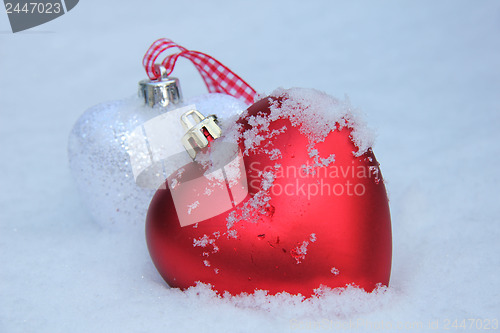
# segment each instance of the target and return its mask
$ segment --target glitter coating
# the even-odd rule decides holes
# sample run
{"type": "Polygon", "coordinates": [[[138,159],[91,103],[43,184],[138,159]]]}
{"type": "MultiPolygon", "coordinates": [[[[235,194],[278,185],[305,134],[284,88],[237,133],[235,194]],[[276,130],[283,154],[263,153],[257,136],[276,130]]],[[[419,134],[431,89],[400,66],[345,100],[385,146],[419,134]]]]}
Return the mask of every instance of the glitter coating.
{"type": "MultiPolygon", "coordinates": [[[[70,168],[83,201],[96,221],[105,227],[122,228],[132,224],[144,223],[148,206],[154,194],[156,189],[138,186],[134,178],[129,151],[129,137],[132,132],[149,120],[162,114],[172,112],[172,108],[151,108],[147,106],[137,97],[99,104],[85,111],[75,124],[69,136],[68,153],[70,168]]],[[[192,104],[203,114],[217,114],[221,123],[227,122],[232,117],[239,115],[247,107],[244,103],[237,99],[228,95],[220,94],[205,94],[189,100],[180,105],[174,106],[176,108],[192,104]]],[[[162,161],[163,169],[176,169],[176,165],[182,165],[189,161],[188,153],[175,155],[170,159],[162,161]]],[[[163,130],[172,134],[170,138],[174,142],[180,141],[181,137],[176,137],[181,126],[180,122],[173,122],[163,130]]],[[[135,162],[151,158],[148,154],[134,155],[135,162]]]]}

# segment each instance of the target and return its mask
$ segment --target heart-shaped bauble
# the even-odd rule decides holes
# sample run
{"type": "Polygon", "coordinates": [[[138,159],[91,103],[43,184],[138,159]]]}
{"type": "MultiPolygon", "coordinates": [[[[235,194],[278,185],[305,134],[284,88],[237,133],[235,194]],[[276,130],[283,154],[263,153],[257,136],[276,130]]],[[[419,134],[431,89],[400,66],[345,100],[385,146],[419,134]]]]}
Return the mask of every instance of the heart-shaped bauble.
{"type": "Polygon", "coordinates": [[[223,177],[218,180],[221,189],[229,194],[229,206],[223,196],[215,194],[213,174],[193,184],[193,169],[204,169],[194,161],[168,180],[165,187],[158,190],[149,207],[146,229],[148,247],[155,266],[169,285],[183,289],[195,285],[197,281],[210,284],[216,291],[237,294],[262,289],[272,294],[283,292],[311,296],[319,286],[334,288],[353,284],[370,291],[380,284],[388,285],[390,276],[392,247],[390,214],[385,186],[363,125],[349,105],[317,91],[304,89],[277,90],[269,97],[261,100],[250,107],[232,129],[226,129],[226,140],[237,139],[244,166],[224,169],[223,177]],[[185,217],[198,214],[197,218],[187,222],[185,217]],[[238,181],[231,183],[231,178],[235,175],[238,181]],[[185,191],[177,191],[184,185],[185,191]]]}
{"type": "Polygon", "coordinates": [[[69,136],[68,152],[70,168],[81,196],[93,217],[101,226],[114,229],[130,228],[132,226],[141,226],[145,221],[147,209],[157,187],[165,178],[157,178],[161,180],[152,187],[140,177],[135,177],[137,170],[150,168],[151,172],[142,172],[140,176],[147,175],[154,183],[156,177],[149,177],[153,173],[156,166],[160,165],[164,172],[171,167],[174,170],[191,160],[187,154],[178,162],[174,158],[164,159],[160,156],[167,152],[163,148],[163,154],[156,154],[153,145],[151,134],[161,134],[162,143],[174,151],[185,152],[179,137],[185,133],[179,121],[183,108],[193,106],[203,114],[208,115],[217,112],[221,121],[225,122],[229,118],[238,116],[247,106],[237,98],[224,94],[212,93],[199,96],[174,106],[152,108],[144,104],[144,100],[137,97],[97,105],[87,110],[76,122],[69,136]],[[131,139],[136,132],[150,138],[148,144],[132,146],[131,139]],[[160,130],[152,131],[159,126],[154,123],[162,123],[160,130]],[[145,127],[146,122],[150,124],[151,132],[145,127]]]}

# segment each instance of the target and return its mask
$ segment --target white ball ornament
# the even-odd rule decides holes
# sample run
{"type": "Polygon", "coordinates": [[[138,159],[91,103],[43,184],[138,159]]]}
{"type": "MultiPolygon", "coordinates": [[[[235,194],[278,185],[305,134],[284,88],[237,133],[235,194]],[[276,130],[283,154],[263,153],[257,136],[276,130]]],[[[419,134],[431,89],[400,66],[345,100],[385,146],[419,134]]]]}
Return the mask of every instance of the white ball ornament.
{"type": "Polygon", "coordinates": [[[174,170],[191,161],[180,140],[185,131],[180,124],[180,116],[190,109],[195,109],[205,115],[216,113],[219,121],[223,123],[229,119],[240,114],[247,106],[244,102],[230,95],[218,93],[211,93],[196,97],[187,101],[183,101],[178,79],[164,76],[157,80],[144,80],[139,83],[139,96],[126,99],[99,104],[85,111],[75,124],[69,136],[68,153],[70,169],[82,198],[94,219],[102,226],[120,229],[143,224],[145,220],[148,206],[156,190],[174,170]]]}

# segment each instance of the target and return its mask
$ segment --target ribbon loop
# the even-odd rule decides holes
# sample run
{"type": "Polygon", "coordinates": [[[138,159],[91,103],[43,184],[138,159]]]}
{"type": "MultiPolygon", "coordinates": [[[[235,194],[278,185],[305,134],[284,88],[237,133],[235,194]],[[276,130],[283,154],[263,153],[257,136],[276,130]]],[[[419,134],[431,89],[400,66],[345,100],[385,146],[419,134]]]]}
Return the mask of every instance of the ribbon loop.
{"type": "Polygon", "coordinates": [[[169,49],[176,47],[183,51],[185,48],[166,38],[162,38],[155,41],[149,48],[143,58],[143,65],[150,80],[155,80],[161,78],[161,74],[155,66],[156,61],[159,56],[164,52],[169,49]]]}
{"type": "Polygon", "coordinates": [[[241,78],[227,67],[212,57],[204,53],[187,49],[166,38],[162,38],[154,42],[147,51],[143,59],[143,63],[148,77],[152,80],[158,79],[161,75],[155,67],[155,62],[162,53],[174,47],[178,48],[180,52],[168,55],[161,63],[166,70],[167,75],[171,74],[179,57],[185,58],[191,61],[202,77],[210,93],[224,93],[242,99],[248,104],[252,104],[257,96],[256,91],[241,78]]]}

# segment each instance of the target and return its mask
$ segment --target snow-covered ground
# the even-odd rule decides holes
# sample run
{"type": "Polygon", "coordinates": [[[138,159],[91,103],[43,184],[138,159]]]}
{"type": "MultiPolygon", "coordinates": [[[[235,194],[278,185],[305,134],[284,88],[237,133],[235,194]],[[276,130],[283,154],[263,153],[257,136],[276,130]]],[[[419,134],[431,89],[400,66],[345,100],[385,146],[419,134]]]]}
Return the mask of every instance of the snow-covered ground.
{"type": "MultiPolygon", "coordinates": [[[[431,329],[458,331],[494,328],[494,320],[500,320],[500,194],[500,145],[500,2],[494,1],[139,1],[133,2],[84,0],[65,16],[27,31],[12,35],[5,11],[0,17],[0,332],[306,332],[335,330],[392,331],[431,329]],[[85,109],[100,102],[127,97],[136,93],[137,81],[145,77],[141,58],[151,42],[160,37],[169,37],[185,46],[211,54],[239,74],[260,92],[268,93],[277,87],[312,87],[342,98],[347,93],[353,105],[364,111],[369,124],[378,134],[374,150],[387,183],[393,224],[393,268],[389,290],[369,295],[354,290],[302,303],[296,298],[255,296],[251,298],[216,299],[204,287],[186,292],[168,288],[156,271],[147,252],[142,223],[119,230],[105,228],[93,222],[79,198],[67,166],[67,138],[72,125],[85,109]],[[466,329],[452,327],[455,320],[465,320],[466,329]]],[[[194,68],[184,61],[175,69],[187,97],[203,94],[205,87],[194,68]]]]}

